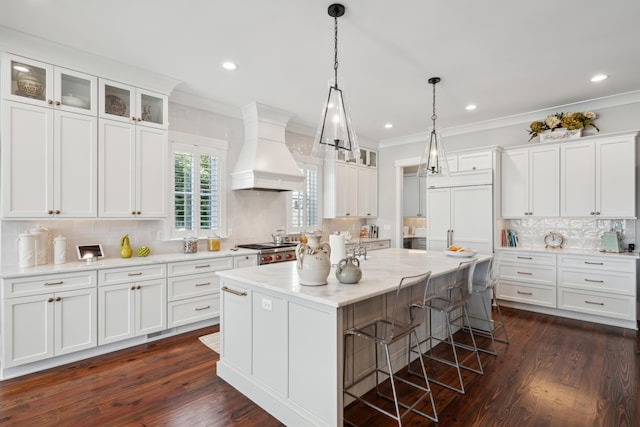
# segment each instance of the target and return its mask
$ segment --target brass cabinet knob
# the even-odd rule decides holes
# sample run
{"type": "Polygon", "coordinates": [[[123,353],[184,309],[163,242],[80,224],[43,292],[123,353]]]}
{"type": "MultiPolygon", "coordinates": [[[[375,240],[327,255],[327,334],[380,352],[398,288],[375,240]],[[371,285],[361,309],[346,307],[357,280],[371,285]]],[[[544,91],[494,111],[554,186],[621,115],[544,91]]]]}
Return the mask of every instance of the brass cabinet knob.
{"type": "Polygon", "coordinates": [[[61,102],[59,101],[55,101],[55,105],[58,106],[62,105],[61,104],[61,102]]]}
{"type": "Polygon", "coordinates": [[[135,290],[136,289],[135,285],[131,287],[131,290],[135,290]]]}
{"type": "Polygon", "coordinates": [[[54,300],[55,299],[51,297],[47,299],[47,302],[53,302],[54,300]]]}
{"type": "Polygon", "coordinates": [[[51,215],[55,212],[53,210],[49,210],[46,212],[50,215],[51,215]]]}
{"type": "Polygon", "coordinates": [[[136,117],[131,117],[131,119],[135,122],[136,121],[136,117]]]}
{"type": "Polygon", "coordinates": [[[131,213],[132,215],[136,215],[136,211],[132,211],[131,213]]]}
{"type": "Polygon", "coordinates": [[[142,121],[141,117],[138,117],[137,120],[138,122],[142,121]]]}
{"type": "Polygon", "coordinates": [[[49,100],[51,99],[47,100],[48,105],[49,104],[53,104],[53,100],[49,100]]]}
{"type": "Polygon", "coordinates": [[[136,214],[139,215],[141,214],[141,211],[137,211],[136,214]]]}
{"type": "Polygon", "coordinates": [[[55,214],[59,214],[62,212],[59,210],[55,210],[55,214]]]}

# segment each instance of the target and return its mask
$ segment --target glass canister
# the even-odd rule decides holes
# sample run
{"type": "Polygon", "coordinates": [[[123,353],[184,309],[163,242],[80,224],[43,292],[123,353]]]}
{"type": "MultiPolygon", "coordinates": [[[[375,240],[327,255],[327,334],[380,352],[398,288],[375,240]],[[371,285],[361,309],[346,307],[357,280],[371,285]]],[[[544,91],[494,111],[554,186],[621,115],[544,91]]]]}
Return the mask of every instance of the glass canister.
{"type": "Polygon", "coordinates": [[[198,248],[198,241],[197,237],[193,236],[188,236],[183,238],[183,245],[184,253],[187,254],[196,253],[198,248]]]}
{"type": "Polygon", "coordinates": [[[207,247],[208,251],[219,251],[220,249],[220,238],[216,235],[212,237],[208,237],[207,242],[207,247]]]}

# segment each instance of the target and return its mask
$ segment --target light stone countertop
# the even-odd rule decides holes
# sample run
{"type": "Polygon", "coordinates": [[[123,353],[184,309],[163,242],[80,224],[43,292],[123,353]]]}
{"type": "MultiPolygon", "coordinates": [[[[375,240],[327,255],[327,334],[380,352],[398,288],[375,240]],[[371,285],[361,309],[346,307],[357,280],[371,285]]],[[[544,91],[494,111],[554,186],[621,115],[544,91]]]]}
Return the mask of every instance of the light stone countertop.
{"type": "MultiPolygon", "coordinates": [[[[162,263],[186,261],[195,261],[203,259],[249,255],[256,255],[258,251],[240,248],[236,251],[226,250],[208,252],[210,251],[202,251],[191,254],[178,253],[158,254],[154,254],[144,257],[119,258],[119,257],[104,258],[100,260],[91,262],[81,261],[74,260],[63,264],[55,264],[51,263],[27,268],[21,268],[16,265],[12,266],[2,266],[0,269],[0,278],[23,277],[41,274],[71,273],[89,270],[94,270],[140,266],[158,263],[162,263]]],[[[68,251],[67,256],[71,255],[68,251]]]]}
{"type": "Polygon", "coordinates": [[[541,247],[496,247],[495,252],[535,252],[570,255],[572,254],[581,255],[604,256],[609,256],[633,258],[640,258],[640,253],[634,252],[622,252],[618,253],[610,252],[604,252],[595,250],[568,248],[556,248],[558,249],[541,247]]]}
{"type": "MultiPolygon", "coordinates": [[[[402,277],[420,274],[432,271],[432,278],[455,271],[460,262],[471,258],[452,257],[440,252],[395,248],[390,248],[368,252],[366,260],[360,258],[360,265],[363,275],[358,284],[340,284],[335,276],[335,267],[332,268],[328,278],[328,284],[321,286],[310,286],[300,285],[296,269],[296,262],[270,264],[262,266],[216,272],[220,277],[267,290],[333,307],[340,307],[386,293],[396,288],[402,277]]],[[[480,262],[491,259],[491,254],[486,255],[478,254],[475,258],[480,262]]]]}

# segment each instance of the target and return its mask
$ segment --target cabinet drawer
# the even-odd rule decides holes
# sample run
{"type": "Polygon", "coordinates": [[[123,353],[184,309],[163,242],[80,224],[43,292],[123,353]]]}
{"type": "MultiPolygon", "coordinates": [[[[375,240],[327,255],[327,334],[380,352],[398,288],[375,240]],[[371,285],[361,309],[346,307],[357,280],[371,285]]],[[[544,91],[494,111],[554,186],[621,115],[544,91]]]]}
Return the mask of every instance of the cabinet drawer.
{"type": "Polygon", "coordinates": [[[466,171],[476,170],[483,169],[493,169],[493,160],[492,152],[487,152],[485,153],[474,153],[464,154],[458,155],[457,164],[457,172],[466,171]]]}
{"type": "Polygon", "coordinates": [[[97,282],[97,276],[95,271],[86,271],[88,272],[34,276],[8,279],[4,279],[3,282],[5,297],[14,297],[56,292],[63,290],[68,290],[95,287],[97,282]]]}
{"type": "Polygon", "coordinates": [[[168,301],[175,301],[184,299],[194,297],[212,294],[217,294],[219,291],[219,278],[213,272],[206,274],[200,274],[188,276],[172,277],[168,278],[168,301]]]}
{"type": "Polygon", "coordinates": [[[556,277],[556,269],[552,266],[545,266],[517,265],[501,264],[499,270],[500,278],[505,280],[523,282],[541,285],[555,286],[556,277]]]}
{"type": "Polygon", "coordinates": [[[604,270],[626,272],[636,272],[636,258],[627,258],[623,256],[597,256],[575,255],[558,255],[558,267],[577,267],[584,269],[604,270]]]}
{"type": "Polygon", "coordinates": [[[556,287],[537,286],[511,283],[501,281],[498,286],[497,294],[497,298],[511,301],[537,305],[547,307],[556,308],[556,287]]]}
{"type": "Polygon", "coordinates": [[[242,268],[246,267],[257,266],[258,264],[257,255],[244,255],[242,256],[235,256],[234,259],[234,268],[242,268]]]}
{"type": "Polygon", "coordinates": [[[556,265],[556,255],[552,254],[532,252],[499,252],[499,259],[500,263],[516,263],[519,265],[527,265],[531,264],[542,265],[556,265]]]}
{"type": "Polygon", "coordinates": [[[604,272],[582,269],[578,270],[568,269],[559,269],[558,274],[558,286],[563,286],[572,288],[576,288],[598,292],[621,294],[635,296],[636,292],[636,286],[635,273],[613,272],[604,272]]]}
{"type": "Polygon", "coordinates": [[[168,305],[168,327],[174,327],[192,323],[203,320],[213,318],[219,316],[220,311],[219,294],[215,294],[176,302],[170,302],[168,305]]]}
{"type": "Polygon", "coordinates": [[[99,286],[109,285],[123,283],[136,282],[142,280],[156,279],[160,278],[164,279],[166,276],[166,264],[154,264],[132,267],[98,270],[98,279],[99,286]]]}
{"type": "Polygon", "coordinates": [[[558,287],[558,308],[573,311],[635,321],[635,306],[636,302],[634,297],[627,297],[619,295],[606,295],[601,293],[585,291],[580,291],[573,289],[558,287]]]}
{"type": "Polygon", "coordinates": [[[174,262],[168,264],[168,275],[169,277],[199,273],[211,272],[216,271],[232,269],[234,266],[233,257],[221,257],[219,258],[212,258],[190,261],[174,262]]]}

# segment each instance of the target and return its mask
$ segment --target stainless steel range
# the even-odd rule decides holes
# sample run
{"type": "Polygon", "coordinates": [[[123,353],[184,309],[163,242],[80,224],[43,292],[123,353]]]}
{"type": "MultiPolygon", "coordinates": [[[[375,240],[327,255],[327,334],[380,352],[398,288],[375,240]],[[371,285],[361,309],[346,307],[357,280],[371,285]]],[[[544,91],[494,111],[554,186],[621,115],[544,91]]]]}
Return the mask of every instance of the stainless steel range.
{"type": "Polygon", "coordinates": [[[284,242],[280,244],[270,243],[250,244],[236,245],[241,248],[250,249],[259,251],[259,265],[290,261],[294,261],[296,259],[295,250],[297,243],[284,242]]]}

